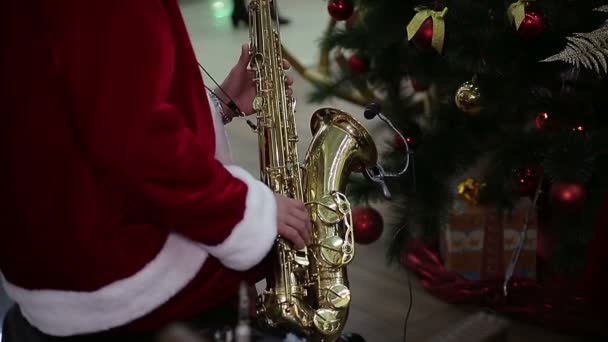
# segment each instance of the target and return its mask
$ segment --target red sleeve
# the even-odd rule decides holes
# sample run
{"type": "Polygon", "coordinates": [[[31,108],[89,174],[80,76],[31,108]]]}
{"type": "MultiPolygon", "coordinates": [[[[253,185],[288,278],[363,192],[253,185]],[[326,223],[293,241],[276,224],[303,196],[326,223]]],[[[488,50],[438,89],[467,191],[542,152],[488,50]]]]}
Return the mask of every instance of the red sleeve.
{"type": "Polygon", "coordinates": [[[117,184],[148,207],[145,219],[151,219],[200,243],[227,266],[236,269],[247,269],[261,260],[270,248],[276,235],[276,206],[274,197],[268,188],[239,167],[222,165],[214,156],[214,149],[200,144],[191,130],[185,126],[184,117],[177,108],[167,102],[175,64],[175,42],[167,13],[159,0],[62,0],[47,2],[56,15],[56,36],[61,70],[72,115],[75,135],[84,156],[100,175],[117,184]]]}

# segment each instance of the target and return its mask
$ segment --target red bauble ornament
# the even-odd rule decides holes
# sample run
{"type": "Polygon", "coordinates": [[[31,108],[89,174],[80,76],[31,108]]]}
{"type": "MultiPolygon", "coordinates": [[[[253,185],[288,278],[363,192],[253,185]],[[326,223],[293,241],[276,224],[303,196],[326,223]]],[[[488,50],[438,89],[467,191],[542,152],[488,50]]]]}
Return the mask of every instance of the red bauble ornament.
{"type": "Polygon", "coordinates": [[[432,44],[433,30],[433,22],[432,18],[427,18],[420,27],[412,39],[412,41],[417,48],[422,49],[427,49],[431,48],[432,44]]]}
{"type": "Polygon", "coordinates": [[[379,212],[373,208],[369,207],[359,207],[352,210],[352,216],[355,241],[359,244],[370,244],[379,239],[383,231],[383,219],[379,212]]]}
{"type": "Polygon", "coordinates": [[[573,214],[581,210],[584,205],[587,193],[583,184],[578,182],[556,182],[551,186],[550,195],[551,205],[560,212],[569,214],[573,214]]]}
{"type": "Polygon", "coordinates": [[[530,168],[519,168],[514,171],[515,181],[516,179],[518,193],[522,196],[534,196],[536,189],[538,185],[538,178],[536,173],[534,169],[530,168]]]}
{"type": "Polygon", "coordinates": [[[356,55],[352,55],[348,60],[348,64],[351,71],[352,72],[356,74],[361,74],[367,72],[369,69],[369,63],[366,59],[356,55]]]}
{"type": "Polygon", "coordinates": [[[546,28],[546,24],[541,12],[535,10],[529,9],[525,9],[525,17],[523,21],[520,25],[518,31],[524,38],[529,39],[533,39],[538,37],[544,32],[546,28]]]}
{"type": "Polygon", "coordinates": [[[331,16],[336,20],[341,21],[349,19],[353,15],[354,11],[354,0],[330,0],[328,3],[328,11],[331,16]]]}
{"type": "Polygon", "coordinates": [[[536,126],[538,129],[542,129],[546,128],[549,122],[549,114],[546,112],[541,112],[539,113],[538,113],[536,118],[535,121],[536,126]]]}

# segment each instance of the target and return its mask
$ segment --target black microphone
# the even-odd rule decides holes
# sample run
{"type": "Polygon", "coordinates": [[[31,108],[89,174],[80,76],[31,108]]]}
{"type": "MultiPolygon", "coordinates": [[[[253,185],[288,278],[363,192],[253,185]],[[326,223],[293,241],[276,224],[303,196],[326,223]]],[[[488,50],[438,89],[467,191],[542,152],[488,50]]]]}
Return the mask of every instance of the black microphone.
{"type": "Polygon", "coordinates": [[[381,113],[381,109],[380,105],[375,103],[371,103],[371,104],[367,106],[364,112],[364,117],[369,120],[373,119],[375,117],[381,113]]]}

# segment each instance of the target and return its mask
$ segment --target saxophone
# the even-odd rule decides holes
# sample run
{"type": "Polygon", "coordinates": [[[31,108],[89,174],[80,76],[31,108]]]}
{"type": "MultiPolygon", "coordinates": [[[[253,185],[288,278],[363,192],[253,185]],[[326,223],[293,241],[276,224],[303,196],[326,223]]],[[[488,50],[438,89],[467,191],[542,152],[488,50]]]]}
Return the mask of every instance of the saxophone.
{"type": "Polygon", "coordinates": [[[256,114],[259,146],[260,178],[273,192],[306,202],[313,228],[311,245],[298,251],[285,239],[278,237],[271,252],[272,272],[266,280],[268,285],[257,301],[258,321],[262,326],[300,332],[311,341],[336,341],[343,330],[348,314],[351,297],[346,267],[354,257],[355,247],[350,204],[344,193],[349,174],[377,164],[377,149],[367,130],[347,113],[333,108],[322,108],[313,113],[310,123],[313,138],[303,162],[299,161],[297,147],[298,137],[295,122],[295,99],[287,94],[286,77],[282,62],[282,48],[278,25],[271,17],[272,6],[276,6],[276,0],[251,0],[249,4],[250,36],[250,68],[255,72],[256,95],[252,104],[256,114]]]}

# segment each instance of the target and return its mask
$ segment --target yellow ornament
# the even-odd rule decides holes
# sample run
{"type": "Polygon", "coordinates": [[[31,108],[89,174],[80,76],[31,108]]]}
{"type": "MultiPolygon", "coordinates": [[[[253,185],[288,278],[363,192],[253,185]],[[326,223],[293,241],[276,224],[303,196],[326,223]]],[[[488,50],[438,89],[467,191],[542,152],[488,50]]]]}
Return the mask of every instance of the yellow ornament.
{"type": "Polygon", "coordinates": [[[468,178],[462,182],[458,184],[458,194],[462,196],[469,204],[477,205],[479,201],[479,197],[481,188],[485,185],[476,180],[472,178],[468,178]]]}
{"type": "Polygon", "coordinates": [[[468,81],[459,87],[456,93],[455,98],[455,102],[457,107],[462,111],[469,114],[477,114],[481,111],[482,107],[481,102],[481,96],[478,86],[472,82],[468,81]]]}

